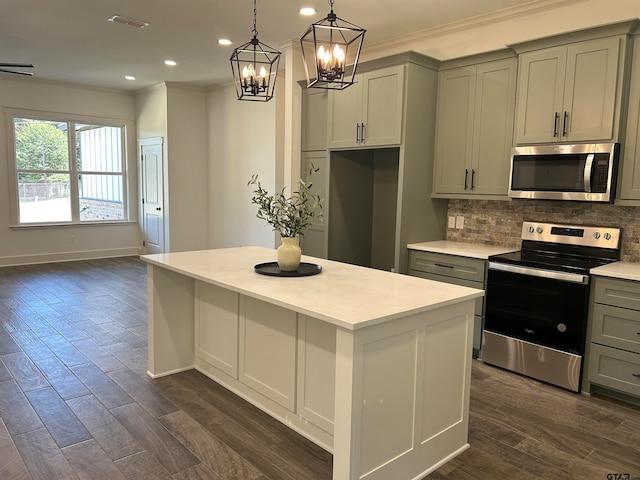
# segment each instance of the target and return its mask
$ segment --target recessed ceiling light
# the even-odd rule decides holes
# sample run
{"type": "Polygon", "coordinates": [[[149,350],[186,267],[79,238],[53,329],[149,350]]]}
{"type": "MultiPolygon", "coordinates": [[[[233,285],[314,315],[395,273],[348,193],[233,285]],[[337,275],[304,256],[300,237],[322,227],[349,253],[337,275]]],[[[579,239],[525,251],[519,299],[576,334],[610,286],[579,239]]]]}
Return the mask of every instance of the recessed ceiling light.
{"type": "Polygon", "coordinates": [[[310,7],[305,7],[300,9],[299,13],[306,16],[313,15],[317,12],[316,11],[314,8],[310,7]]]}
{"type": "Polygon", "coordinates": [[[144,28],[150,25],[148,22],[119,15],[114,15],[108,19],[108,21],[118,23],[135,27],[140,28],[144,28]]]}
{"type": "Polygon", "coordinates": [[[172,60],[166,60],[164,61],[165,65],[169,66],[173,66],[177,65],[177,62],[176,62],[172,60]]]}
{"type": "Polygon", "coordinates": [[[131,75],[129,75],[125,76],[125,79],[128,80],[132,81],[136,79],[136,77],[131,75]]]}
{"type": "Polygon", "coordinates": [[[218,43],[221,45],[227,46],[232,44],[231,40],[223,38],[218,40],[218,43]]]}

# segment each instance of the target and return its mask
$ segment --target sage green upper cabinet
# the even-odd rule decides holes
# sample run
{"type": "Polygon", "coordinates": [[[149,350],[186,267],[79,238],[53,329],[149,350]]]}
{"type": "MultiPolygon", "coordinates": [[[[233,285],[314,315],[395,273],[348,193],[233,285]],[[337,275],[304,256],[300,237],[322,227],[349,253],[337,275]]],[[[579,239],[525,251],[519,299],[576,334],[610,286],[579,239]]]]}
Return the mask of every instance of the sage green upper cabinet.
{"type": "Polygon", "coordinates": [[[628,110],[627,127],[619,174],[619,196],[620,202],[616,198],[616,203],[624,203],[628,202],[631,206],[640,204],[640,35],[634,38],[632,67],[630,79],[630,92],[628,106],[628,110]]]}
{"type": "Polygon", "coordinates": [[[622,73],[621,46],[625,37],[618,35],[522,53],[519,58],[518,91],[515,136],[515,144],[524,144],[558,142],[615,141],[618,136],[616,115],[620,114],[617,106],[619,77],[622,73]]]}
{"type": "Polygon", "coordinates": [[[302,103],[302,130],[301,134],[302,138],[302,151],[310,151],[325,150],[327,145],[327,107],[328,91],[321,89],[313,89],[303,88],[302,103]]]}
{"type": "Polygon", "coordinates": [[[404,66],[400,65],[381,69],[357,75],[355,83],[343,90],[330,90],[329,95],[329,148],[349,148],[397,145],[401,143],[403,108],[404,80],[404,66]]]}
{"type": "Polygon", "coordinates": [[[467,198],[471,195],[496,198],[507,197],[508,189],[510,150],[512,145],[517,61],[512,57],[455,67],[460,61],[446,62],[439,73],[433,197],[467,198]]]}

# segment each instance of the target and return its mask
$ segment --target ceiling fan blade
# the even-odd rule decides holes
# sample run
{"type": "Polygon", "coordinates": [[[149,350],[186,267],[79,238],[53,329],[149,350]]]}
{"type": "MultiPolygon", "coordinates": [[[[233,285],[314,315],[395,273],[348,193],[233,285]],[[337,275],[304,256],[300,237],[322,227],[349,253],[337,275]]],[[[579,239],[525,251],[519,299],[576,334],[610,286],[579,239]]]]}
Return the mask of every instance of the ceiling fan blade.
{"type": "Polygon", "coordinates": [[[1,63],[0,61],[0,67],[19,68],[33,68],[33,64],[13,63],[1,63]]]}
{"type": "Polygon", "coordinates": [[[31,72],[23,72],[5,69],[4,68],[0,68],[0,72],[5,73],[16,74],[18,75],[33,76],[33,73],[31,72]]]}

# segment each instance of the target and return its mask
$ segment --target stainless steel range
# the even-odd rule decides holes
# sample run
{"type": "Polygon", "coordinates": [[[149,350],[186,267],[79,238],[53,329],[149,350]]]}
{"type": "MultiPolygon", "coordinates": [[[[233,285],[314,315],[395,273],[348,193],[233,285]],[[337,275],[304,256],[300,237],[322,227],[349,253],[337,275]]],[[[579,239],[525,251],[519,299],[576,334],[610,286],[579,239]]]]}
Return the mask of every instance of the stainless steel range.
{"type": "Polygon", "coordinates": [[[521,251],[489,257],[485,320],[481,358],[484,362],[504,368],[574,391],[579,392],[585,343],[589,293],[590,269],[618,260],[620,253],[621,228],[559,225],[524,221],[522,229],[522,244],[521,251]]]}

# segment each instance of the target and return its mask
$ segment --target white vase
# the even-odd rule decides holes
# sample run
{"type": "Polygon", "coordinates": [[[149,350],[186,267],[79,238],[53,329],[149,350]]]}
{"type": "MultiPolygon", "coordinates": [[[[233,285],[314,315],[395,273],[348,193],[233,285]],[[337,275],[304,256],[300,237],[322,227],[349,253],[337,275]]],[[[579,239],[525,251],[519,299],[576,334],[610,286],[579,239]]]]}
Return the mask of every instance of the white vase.
{"type": "Polygon", "coordinates": [[[295,271],[300,264],[301,256],[301,249],[299,245],[299,237],[281,237],[282,244],[277,248],[277,261],[279,268],[283,271],[295,271]]]}

